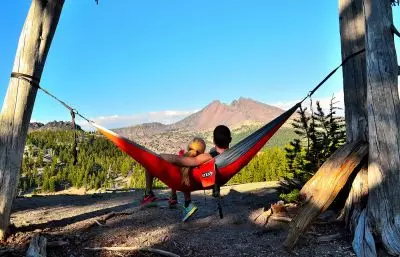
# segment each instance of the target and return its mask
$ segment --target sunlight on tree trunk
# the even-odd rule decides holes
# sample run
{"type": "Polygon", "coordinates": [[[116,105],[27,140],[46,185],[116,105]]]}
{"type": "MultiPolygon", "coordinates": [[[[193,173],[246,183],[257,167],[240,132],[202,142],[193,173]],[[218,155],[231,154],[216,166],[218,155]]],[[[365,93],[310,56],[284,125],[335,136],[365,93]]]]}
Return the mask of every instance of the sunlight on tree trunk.
{"type": "Polygon", "coordinates": [[[367,32],[366,37],[367,83],[367,99],[369,134],[369,154],[368,177],[369,192],[368,203],[368,214],[371,219],[373,229],[380,235],[383,244],[389,253],[395,255],[400,255],[400,192],[398,188],[400,181],[400,123],[400,103],[398,91],[398,68],[396,52],[391,27],[393,23],[392,8],[390,1],[382,1],[364,0],[367,32]]]}
{"type": "MultiPolygon", "coordinates": [[[[348,143],[356,140],[363,140],[368,141],[368,128],[367,107],[366,62],[365,55],[363,54],[349,61],[343,68],[343,84],[345,104],[346,134],[348,143]]],[[[363,0],[339,0],[339,15],[341,42],[342,60],[355,51],[365,48],[365,19],[363,7],[363,0]]],[[[366,205],[366,201],[364,199],[368,193],[368,184],[367,167],[357,174],[352,184],[350,193],[344,207],[342,214],[347,227],[352,231],[355,231],[359,217],[366,205]]]]}
{"type": "MultiPolygon", "coordinates": [[[[0,240],[4,240],[6,236],[9,224],[12,203],[16,192],[26,137],[37,91],[37,89],[25,81],[11,77],[0,116],[0,240]]],[[[51,0],[47,1],[37,0],[33,0],[22,30],[19,41],[13,68],[13,72],[23,73],[34,77],[40,79],[42,74],[47,55],[55,32],[64,2],[64,0],[51,0]]]]}
{"type": "MultiPolygon", "coordinates": [[[[347,142],[351,142],[360,140],[367,141],[368,135],[366,100],[367,95],[366,88],[366,68],[365,55],[361,54],[350,60],[342,67],[343,77],[343,84],[345,109],[346,131],[347,142]]],[[[339,16],[341,43],[342,61],[353,53],[365,48],[365,21],[363,11],[363,0],[339,0],[339,16]]]]}

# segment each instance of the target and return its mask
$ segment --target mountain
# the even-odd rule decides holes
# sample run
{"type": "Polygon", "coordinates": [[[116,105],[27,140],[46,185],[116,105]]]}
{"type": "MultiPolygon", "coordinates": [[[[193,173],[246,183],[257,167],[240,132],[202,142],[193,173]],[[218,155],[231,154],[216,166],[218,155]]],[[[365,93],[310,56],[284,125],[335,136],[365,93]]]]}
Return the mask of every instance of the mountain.
{"type": "Polygon", "coordinates": [[[258,125],[263,124],[272,120],[284,112],[284,110],[274,106],[269,105],[250,99],[241,97],[230,104],[222,103],[218,100],[213,101],[201,110],[175,123],[167,125],[156,122],[143,124],[124,128],[114,129],[115,132],[127,137],[134,136],[146,136],[178,130],[183,131],[194,131],[198,132],[211,130],[217,126],[222,124],[232,128],[244,125],[258,125]]]}
{"type": "Polygon", "coordinates": [[[226,125],[229,127],[234,127],[249,121],[265,123],[275,118],[284,112],[282,109],[250,99],[241,97],[237,100],[234,100],[230,105],[222,103],[217,100],[212,102],[201,110],[174,124],[170,125],[171,128],[176,129],[184,129],[198,131],[210,130],[221,124],[226,125]]]}
{"type": "MultiPolygon", "coordinates": [[[[135,141],[156,152],[175,153],[181,149],[186,148],[187,143],[195,136],[199,136],[205,139],[208,146],[212,146],[212,131],[215,126],[222,124],[226,125],[232,129],[233,144],[235,143],[260,127],[264,124],[272,120],[284,112],[282,109],[253,100],[241,97],[230,104],[221,103],[220,101],[213,101],[201,110],[175,123],[167,125],[160,123],[146,123],[130,127],[114,129],[115,132],[125,137],[135,141]]],[[[294,132],[290,129],[279,137],[284,139],[273,145],[284,145],[294,138],[294,132]]]]}

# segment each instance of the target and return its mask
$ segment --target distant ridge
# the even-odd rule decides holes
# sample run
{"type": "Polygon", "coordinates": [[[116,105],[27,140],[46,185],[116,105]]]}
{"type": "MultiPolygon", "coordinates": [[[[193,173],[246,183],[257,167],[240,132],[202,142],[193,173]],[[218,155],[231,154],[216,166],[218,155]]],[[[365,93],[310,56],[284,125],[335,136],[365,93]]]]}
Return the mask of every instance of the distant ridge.
{"type": "MultiPolygon", "coordinates": [[[[43,124],[45,123],[35,122],[31,122],[29,125],[29,131],[42,130],[69,130],[73,128],[72,126],[72,122],[66,121],[54,121],[43,124]]],[[[82,130],[80,126],[76,124],[75,125],[76,129],[81,130],[82,130]]]]}
{"type": "Polygon", "coordinates": [[[148,135],[148,136],[161,133],[166,132],[169,130],[169,125],[166,125],[159,122],[154,122],[150,123],[145,123],[138,125],[135,126],[122,128],[114,129],[112,130],[119,134],[129,134],[127,135],[135,134],[138,136],[143,136],[148,135]]]}

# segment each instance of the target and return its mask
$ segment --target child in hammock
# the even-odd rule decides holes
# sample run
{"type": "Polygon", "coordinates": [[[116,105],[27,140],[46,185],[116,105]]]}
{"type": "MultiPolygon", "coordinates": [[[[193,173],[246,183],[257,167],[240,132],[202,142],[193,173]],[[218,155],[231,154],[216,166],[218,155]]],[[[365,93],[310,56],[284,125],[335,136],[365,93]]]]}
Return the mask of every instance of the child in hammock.
{"type": "MultiPolygon", "coordinates": [[[[219,154],[223,153],[228,148],[231,141],[231,133],[228,127],[223,125],[219,125],[214,129],[213,134],[213,139],[215,147],[208,153],[204,153],[204,152],[193,157],[189,156],[183,156],[168,154],[161,154],[160,156],[164,159],[172,163],[176,164],[180,166],[189,167],[195,167],[201,164],[210,160],[219,154]]],[[[152,190],[152,186],[153,176],[148,172],[146,172],[146,188],[145,195],[141,203],[146,204],[156,200],[156,198],[152,190]]],[[[184,216],[182,221],[186,221],[189,217],[197,211],[197,207],[193,204],[191,202],[190,192],[185,193],[185,201],[184,216]]],[[[173,194],[170,201],[175,200],[177,204],[176,197],[173,200],[173,194]]],[[[205,143],[204,146],[205,149],[205,143]]]]}
{"type": "MultiPolygon", "coordinates": [[[[201,154],[204,154],[206,146],[205,142],[203,139],[196,137],[189,144],[186,153],[182,149],[177,156],[186,157],[195,157],[201,154]]],[[[197,211],[197,207],[191,202],[191,192],[184,192],[184,214],[183,221],[185,221],[192,215],[197,211]]],[[[189,172],[191,171],[191,167],[181,167],[181,176],[182,178],[181,183],[187,186],[190,186],[190,181],[189,172]]],[[[170,208],[174,207],[178,204],[177,199],[177,194],[175,189],[171,189],[171,195],[168,201],[170,208]]]]}
{"type": "MultiPolygon", "coordinates": [[[[228,127],[223,125],[219,125],[214,129],[213,134],[213,139],[215,147],[211,149],[209,153],[202,153],[195,156],[184,156],[165,154],[161,154],[162,158],[172,163],[179,165],[179,166],[194,167],[199,165],[210,160],[218,155],[222,153],[229,148],[230,143],[232,139],[231,137],[231,133],[228,127]]],[[[190,192],[185,193],[185,205],[183,217],[182,222],[186,221],[187,219],[197,211],[197,207],[191,202],[191,196],[190,192]]],[[[205,143],[204,146],[205,149],[205,143]]]]}

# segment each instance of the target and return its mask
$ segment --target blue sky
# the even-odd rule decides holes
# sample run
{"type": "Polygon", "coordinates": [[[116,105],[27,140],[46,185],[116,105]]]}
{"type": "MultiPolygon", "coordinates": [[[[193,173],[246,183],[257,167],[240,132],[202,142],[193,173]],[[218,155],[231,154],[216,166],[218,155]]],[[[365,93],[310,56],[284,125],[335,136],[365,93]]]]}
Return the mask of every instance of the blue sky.
{"type": "MultiPolygon", "coordinates": [[[[54,39],[50,50],[41,82],[42,86],[76,108],[85,115],[110,127],[157,120],[168,123],[183,117],[217,99],[227,103],[242,96],[254,99],[265,103],[283,106],[300,99],[333,68],[340,63],[340,45],[337,1],[293,1],[289,2],[257,0],[244,1],[220,0],[185,1],[181,0],[163,1],[122,1],[100,0],[97,6],[94,0],[66,0],[54,39]]],[[[4,99],[19,37],[30,3],[28,0],[0,1],[0,100],[4,99]]],[[[70,116],[65,109],[43,93],[38,93],[32,119],[37,121],[68,120],[70,116]]],[[[341,91],[341,70],[314,96],[323,99],[341,91]]]]}

